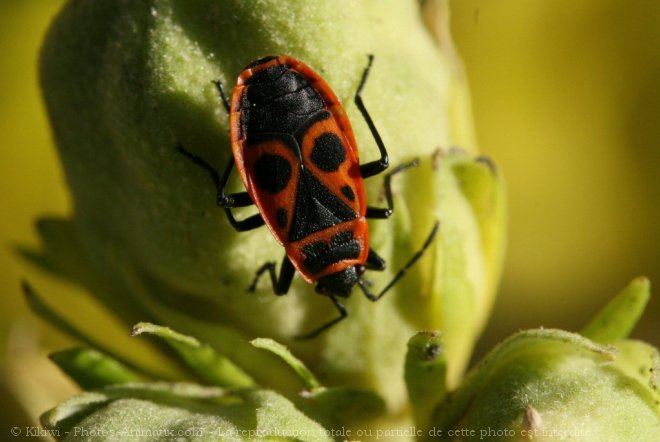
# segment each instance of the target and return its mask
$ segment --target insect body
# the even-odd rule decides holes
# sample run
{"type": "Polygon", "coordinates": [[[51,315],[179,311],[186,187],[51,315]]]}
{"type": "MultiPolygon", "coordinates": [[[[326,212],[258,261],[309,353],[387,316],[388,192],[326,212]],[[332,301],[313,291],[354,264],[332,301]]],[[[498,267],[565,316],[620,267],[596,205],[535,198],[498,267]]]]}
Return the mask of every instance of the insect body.
{"type": "Polygon", "coordinates": [[[326,82],[305,64],[291,57],[282,55],[262,58],[250,64],[240,73],[229,104],[221,83],[215,82],[230,117],[230,137],[233,156],[221,177],[212,166],[179,145],[179,151],[208,171],[217,188],[219,205],[224,208],[232,225],[241,232],[266,225],[286,251],[278,276],[272,261],[259,268],[250,289],[254,290],[261,274],[268,272],[276,295],[286,294],[297,270],[308,283],[316,283],[316,291],[329,297],[341,315],[301,338],[313,337],[347,316],[346,308],[336,298],[349,296],[354,286],[358,285],[369,299],[378,300],[421,255],[431,242],[437,230],[437,223],[422,248],[379,294],[372,294],[361,278],[365,270],[384,270],[385,262],[369,246],[369,234],[366,218],[387,218],[394,212],[390,183],[391,175],[417,164],[414,162],[397,167],[385,177],[386,208],[367,207],[363,180],[386,170],[389,164],[387,151],[360,97],[373,59],[371,55],[355,97],[355,102],[365,119],[379,148],[380,159],[360,165],[353,130],[344,109],[326,82]],[[235,163],[247,192],[227,194],[225,188],[235,163]],[[235,220],[231,208],[255,205],[260,212],[242,220],[235,220]]]}

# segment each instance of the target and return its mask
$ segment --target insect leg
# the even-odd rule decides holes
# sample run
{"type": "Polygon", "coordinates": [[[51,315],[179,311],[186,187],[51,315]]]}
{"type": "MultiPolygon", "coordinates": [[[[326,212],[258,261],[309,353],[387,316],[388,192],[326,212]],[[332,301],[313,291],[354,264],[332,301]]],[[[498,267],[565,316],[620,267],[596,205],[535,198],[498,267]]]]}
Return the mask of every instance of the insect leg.
{"type": "Polygon", "coordinates": [[[252,230],[260,227],[266,224],[260,214],[256,214],[248,217],[243,220],[236,220],[233,215],[229,208],[224,208],[225,212],[230,223],[235,230],[241,232],[252,230]]]}
{"type": "Polygon", "coordinates": [[[218,80],[214,80],[213,83],[216,87],[218,90],[220,98],[228,114],[230,111],[230,104],[225,92],[223,84],[218,80]]]}
{"type": "Polygon", "coordinates": [[[367,298],[373,301],[377,301],[387,293],[406,273],[421,257],[434,239],[437,233],[439,226],[439,222],[436,221],[430,233],[422,246],[410,259],[397,273],[394,277],[379,294],[373,294],[362,280],[357,281],[359,286],[367,298]]]}
{"type": "Polygon", "coordinates": [[[344,305],[338,301],[334,295],[327,295],[330,299],[339,312],[340,316],[337,317],[314,330],[308,333],[301,335],[296,336],[295,339],[300,340],[304,340],[313,338],[317,336],[322,332],[333,326],[348,316],[348,313],[344,305]]]}
{"type": "Polygon", "coordinates": [[[261,275],[267,271],[269,273],[274,293],[279,296],[286,294],[290,287],[293,277],[295,273],[295,269],[289,258],[285,255],[282,262],[280,270],[279,279],[276,275],[275,268],[276,265],[274,261],[267,262],[260,267],[257,271],[253,281],[247,291],[254,292],[261,275]]]}
{"type": "Polygon", "coordinates": [[[377,254],[374,250],[370,248],[368,254],[365,264],[366,269],[371,270],[378,271],[383,271],[386,267],[386,263],[384,259],[377,254]]]}
{"type": "Polygon", "coordinates": [[[227,194],[225,190],[234,162],[233,158],[230,158],[222,176],[219,175],[218,171],[201,157],[187,150],[179,143],[176,150],[195,164],[205,170],[209,175],[216,189],[216,204],[224,209],[231,224],[237,231],[247,231],[264,225],[264,221],[260,214],[253,215],[243,220],[236,220],[231,212],[230,208],[250,206],[254,204],[251,198],[247,192],[242,192],[227,194]]]}
{"type": "Polygon", "coordinates": [[[379,208],[367,207],[366,216],[368,218],[382,219],[389,218],[393,213],[394,209],[391,185],[391,180],[392,176],[405,170],[411,167],[414,167],[418,165],[418,160],[416,159],[409,163],[401,164],[384,176],[384,187],[387,204],[387,208],[379,208]]]}
{"type": "Polygon", "coordinates": [[[380,151],[381,159],[360,165],[360,171],[363,178],[367,178],[380,173],[387,169],[389,165],[389,158],[386,148],[378,131],[366,108],[362,99],[361,94],[366,82],[374,57],[370,54],[368,57],[368,63],[364,71],[354,99],[355,103],[365,120],[380,151]]]}

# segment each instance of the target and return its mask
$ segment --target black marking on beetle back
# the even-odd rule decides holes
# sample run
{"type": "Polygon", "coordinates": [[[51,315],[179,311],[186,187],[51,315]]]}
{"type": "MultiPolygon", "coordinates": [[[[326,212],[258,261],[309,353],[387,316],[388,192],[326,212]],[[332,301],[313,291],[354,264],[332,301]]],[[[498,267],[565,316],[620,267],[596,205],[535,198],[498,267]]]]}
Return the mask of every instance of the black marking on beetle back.
{"type": "Polygon", "coordinates": [[[359,242],[353,238],[353,234],[349,231],[344,231],[334,236],[331,240],[330,245],[323,242],[315,242],[304,246],[302,251],[305,257],[302,263],[306,270],[313,274],[317,274],[330,265],[345,259],[355,259],[359,257],[361,251],[359,242]]]}
{"type": "Polygon", "coordinates": [[[299,127],[313,114],[324,109],[324,102],[319,94],[301,74],[283,65],[276,65],[259,71],[254,74],[245,82],[246,88],[240,100],[238,109],[241,113],[241,131],[250,139],[251,135],[262,133],[281,133],[294,134],[299,127]]]}
{"type": "Polygon", "coordinates": [[[340,188],[340,190],[345,197],[352,202],[355,200],[355,195],[352,189],[349,185],[345,185],[340,188]]]}
{"type": "Polygon", "coordinates": [[[292,168],[288,161],[281,156],[272,154],[263,154],[254,162],[254,177],[257,185],[261,190],[275,194],[283,190],[287,185],[291,177],[292,168]]]}
{"type": "Polygon", "coordinates": [[[320,135],[314,140],[314,144],[311,155],[312,162],[320,169],[326,172],[334,172],[338,170],[340,166],[346,159],[346,150],[341,140],[336,134],[329,132],[325,132],[320,135]]]}
{"type": "Polygon", "coordinates": [[[278,227],[283,228],[285,228],[288,220],[287,211],[285,208],[278,208],[276,212],[276,220],[278,227]]]}
{"type": "Polygon", "coordinates": [[[332,226],[357,218],[358,214],[354,211],[339,198],[330,191],[315,177],[308,170],[303,168],[300,175],[296,197],[295,209],[291,229],[288,236],[291,242],[299,240],[311,234],[332,226]]]}

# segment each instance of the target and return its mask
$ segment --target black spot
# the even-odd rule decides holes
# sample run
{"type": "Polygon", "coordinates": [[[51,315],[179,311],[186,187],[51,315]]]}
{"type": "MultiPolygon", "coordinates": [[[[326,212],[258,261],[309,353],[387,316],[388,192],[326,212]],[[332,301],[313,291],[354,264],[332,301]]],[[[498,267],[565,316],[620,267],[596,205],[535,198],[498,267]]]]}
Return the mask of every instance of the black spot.
{"type": "Polygon", "coordinates": [[[284,158],[278,155],[268,154],[264,154],[256,160],[254,167],[254,172],[257,185],[260,189],[274,194],[279,192],[286,187],[291,177],[291,167],[288,161],[284,158]]]}
{"type": "Polygon", "coordinates": [[[348,200],[353,201],[355,200],[355,195],[352,189],[349,185],[345,185],[340,188],[342,193],[348,200]]]}
{"type": "Polygon", "coordinates": [[[276,219],[277,225],[281,228],[285,228],[287,224],[288,219],[287,214],[287,212],[285,208],[278,208],[276,212],[276,219]]]}
{"type": "Polygon", "coordinates": [[[346,159],[346,152],[343,143],[334,133],[327,132],[320,135],[315,139],[311,157],[312,162],[320,169],[326,172],[332,172],[337,171],[339,167],[346,159]]]}

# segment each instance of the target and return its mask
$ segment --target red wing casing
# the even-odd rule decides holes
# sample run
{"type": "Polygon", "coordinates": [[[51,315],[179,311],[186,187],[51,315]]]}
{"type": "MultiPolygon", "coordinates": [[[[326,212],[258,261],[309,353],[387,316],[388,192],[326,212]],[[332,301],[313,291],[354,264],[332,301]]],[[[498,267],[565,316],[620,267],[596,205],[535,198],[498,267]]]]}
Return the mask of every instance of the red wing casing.
{"type": "Polygon", "coordinates": [[[248,66],[240,75],[233,93],[230,113],[231,143],[236,165],[245,187],[274,236],[284,247],[291,262],[309,283],[322,276],[340,271],[349,266],[365,263],[368,252],[368,230],[365,217],[366,201],[354,135],[345,111],[328,85],[304,63],[287,56],[263,58],[248,66]]]}

